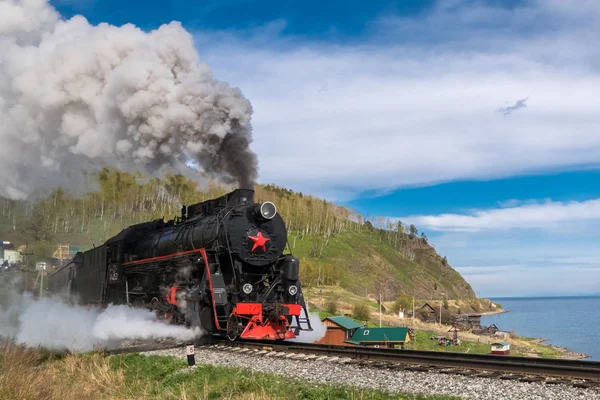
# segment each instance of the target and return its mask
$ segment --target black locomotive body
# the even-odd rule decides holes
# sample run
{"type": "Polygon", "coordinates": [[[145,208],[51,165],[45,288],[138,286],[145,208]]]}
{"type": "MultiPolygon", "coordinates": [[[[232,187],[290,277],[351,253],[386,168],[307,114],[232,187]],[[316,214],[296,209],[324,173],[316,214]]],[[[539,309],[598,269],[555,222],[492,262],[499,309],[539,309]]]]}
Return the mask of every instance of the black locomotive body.
{"type": "Polygon", "coordinates": [[[156,220],[131,226],[98,247],[76,255],[74,259],[50,276],[50,284],[53,291],[66,293],[73,299],[83,304],[125,304],[153,309],[162,318],[172,323],[190,326],[201,326],[205,331],[229,336],[233,340],[238,338],[279,340],[294,338],[300,330],[312,330],[299,280],[299,260],[289,254],[283,254],[288,239],[285,224],[272,202],[254,203],[254,190],[238,189],[221,197],[183,208],[181,217],[170,221],[156,220]]]}

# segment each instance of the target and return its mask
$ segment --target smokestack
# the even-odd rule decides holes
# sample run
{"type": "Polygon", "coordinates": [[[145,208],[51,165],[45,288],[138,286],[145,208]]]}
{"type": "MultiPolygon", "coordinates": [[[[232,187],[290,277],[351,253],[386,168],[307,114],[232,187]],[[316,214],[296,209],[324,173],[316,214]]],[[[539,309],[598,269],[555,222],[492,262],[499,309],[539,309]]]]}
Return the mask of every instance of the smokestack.
{"type": "Polygon", "coordinates": [[[26,198],[34,189],[60,185],[73,187],[81,183],[82,169],[88,171],[106,164],[128,171],[140,171],[158,176],[164,167],[183,172],[188,162],[195,161],[208,173],[229,184],[236,183],[242,188],[253,188],[258,175],[258,157],[249,149],[252,142],[252,106],[239,89],[214,79],[210,68],[200,59],[192,36],[176,21],[148,33],[130,24],[117,27],[106,24],[92,25],[81,15],[65,21],[47,1],[1,0],[0,5],[0,168],[3,172],[0,178],[0,195],[16,199],[26,198]]]}

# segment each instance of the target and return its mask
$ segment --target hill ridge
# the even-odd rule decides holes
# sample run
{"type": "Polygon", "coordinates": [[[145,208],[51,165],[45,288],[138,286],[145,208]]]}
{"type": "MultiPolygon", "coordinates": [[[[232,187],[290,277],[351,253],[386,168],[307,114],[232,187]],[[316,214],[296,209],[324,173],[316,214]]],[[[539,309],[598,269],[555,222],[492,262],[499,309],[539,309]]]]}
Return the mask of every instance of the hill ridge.
{"type": "MultiPolygon", "coordinates": [[[[418,228],[380,217],[367,218],[347,208],[319,198],[273,185],[256,185],[255,198],[260,201],[273,201],[284,218],[288,232],[288,239],[292,252],[301,260],[301,278],[306,285],[338,284],[346,289],[356,292],[363,290],[383,290],[391,296],[406,294],[426,298],[475,298],[475,293],[467,281],[432,247],[424,233],[418,236],[418,228]]],[[[33,260],[50,259],[58,243],[78,245],[85,250],[113,236],[127,226],[162,217],[168,219],[178,216],[182,204],[191,204],[220,196],[231,190],[210,180],[206,188],[200,190],[196,181],[178,174],[168,174],[162,179],[154,178],[150,179],[106,167],[90,178],[97,189],[76,197],[62,188],[39,194],[36,199],[28,202],[0,199],[0,238],[22,244],[29,243],[29,250],[35,254],[33,260]]]]}

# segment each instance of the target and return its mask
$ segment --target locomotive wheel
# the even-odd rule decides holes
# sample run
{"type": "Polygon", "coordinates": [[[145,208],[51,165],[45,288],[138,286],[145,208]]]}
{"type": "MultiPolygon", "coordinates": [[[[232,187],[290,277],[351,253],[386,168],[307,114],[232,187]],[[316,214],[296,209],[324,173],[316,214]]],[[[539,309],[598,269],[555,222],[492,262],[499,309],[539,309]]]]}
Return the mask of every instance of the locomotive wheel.
{"type": "Polygon", "coordinates": [[[227,336],[230,341],[234,341],[237,340],[243,331],[243,326],[241,320],[238,316],[232,314],[229,318],[227,324],[227,336]]]}

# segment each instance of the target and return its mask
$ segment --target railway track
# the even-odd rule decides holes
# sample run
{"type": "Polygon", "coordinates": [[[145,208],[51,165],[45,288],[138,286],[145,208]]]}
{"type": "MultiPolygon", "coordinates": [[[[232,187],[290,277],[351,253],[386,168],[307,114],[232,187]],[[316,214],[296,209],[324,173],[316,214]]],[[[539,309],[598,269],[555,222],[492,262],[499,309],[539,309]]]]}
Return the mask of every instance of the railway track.
{"type": "Polygon", "coordinates": [[[575,378],[597,380],[600,384],[600,362],[525,357],[503,356],[461,353],[410,350],[368,348],[364,347],[334,346],[290,342],[277,344],[261,342],[234,342],[226,345],[250,348],[268,347],[274,351],[280,351],[304,353],[350,358],[356,360],[364,360],[389,361],[403,363],[425,364],[430,366],[443,367],[456,367],[518,373],[539,374],[547,376],[563,377],[567,376],[575,378]]]}
{"type": "MultiPolygon", "coordinates": [[[[600,389],[600,362],[587,361],[473,354],[446,352],[424,351],[324,345],[294,342],[241,341],[231,342],[226,339],[213,338],[200,346],[224,351],[243,352],[260,356],[279,357],[301,360],[321,360],[352,365],[386,369],[433,372],[529,382],[544,382],[550,384],[568,384],[576,387],[600,389]]],[[[185,346],[184,342],[155,345],[143,345],[108,351],[107,354],[116,354],[176,348],[185,346]]]]}
{"type": "Polygon", "coordinates": [[[554,384],[559,383],[571,384],[577,387],[589,387],[600,388],[600,362],[524,357],[502,356],[445,352],[336,346],[288,342],[279,343],[251,342],[232,342],[220,341],[216,346],[223,346],[234,351],[241,351],[233,349],[253,349],[264,354],[276,352],[281,353],[294,353],[300,355],[316,355],[318,359],[326,356],[331,360],[351,364],[393,369],[404,369],[416,371],[427,371],[454,374],[517,380],[532,382],[541,381],[554,384]]]}

